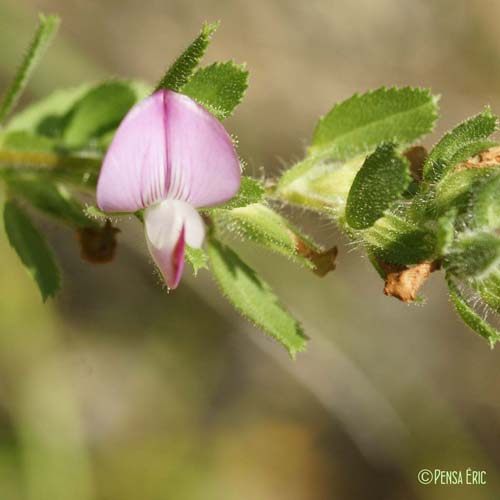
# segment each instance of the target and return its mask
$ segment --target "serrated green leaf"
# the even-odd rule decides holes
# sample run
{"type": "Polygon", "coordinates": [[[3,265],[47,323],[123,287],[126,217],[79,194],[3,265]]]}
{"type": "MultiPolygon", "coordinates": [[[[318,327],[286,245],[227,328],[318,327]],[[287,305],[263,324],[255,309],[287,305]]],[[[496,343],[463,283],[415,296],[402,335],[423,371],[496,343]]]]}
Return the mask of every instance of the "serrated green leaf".
{"type": "Polygon", "coordinates": [[[99,224],[94,220],[86,216],[84,208],[62,184],[51,181],[42,177],[31,174],[22,176],[9,176],[6,180],[10,193],[22,198],[34,207],[46,214],[77,228],[90,227],[99,227],[99,224]]]}
{"type": "Polygon", "coordinates": [[[468,326],[474,331],[489,341],[490,345],[493,346],[496,342],[500,340],[500,333],[478,315],[467,302],[449,276],[448,275],[447,281],[450,298],[455,309],[460,317],[464,322],[468,326]]]}
{"type": "Polygon", "coordinates": [[[293,227],[286,219],[267,206],[258,203],[231,210],[217,211],[214,215],[217,224],[226,229],[237,234],[242,239],[251,241],[271,251],[281,254],[294,261],[309,268],[313,269],[314,265],[307,259],[297,253],[297,237],[304,238],[300,233],[298,229],[293,227]]]}
{"type": "Polygon", "coordinates": [[[10,243],[29,272],[38,284],[44,302],[49,297],[54,296],[60,288],[60,275],[52,253],[43,236],[33,224],[27,214],[13,201],[7,201],[4,207],[4,224],[6,233],[10,243]]]}
{"type": "Polygon", "coordinates": [[[244,176],[241,180],[240,188],[237,194],[230,200],[224,204],[202,210],[209,212],[223,210],[230,210],[235,208],[244,207],[248,205],[260,202],[264,199],[265,194],[265,190],[261,182],[252,178],[244,176]]]}
{"type": "Polygon", "coordinates": [[[477,143],[484,143],[495,130],[496,132],[498,120],[497,116],[492,114],[488,106],[483,112],[463,122],[442,137],[442,138],[433,148],[426,160],[423,171],[425,181],[430,182],[436,182],[452,168],[456,165],[454,158],[461,160],[465,154],[469,153],[469,147],[474,148],[479,147],[477,143]]]}
{"type": "Polygon", "coordinates": [[[383,88],[360,95],[356,94],[345,101],[334,106],[332,110],[320,120],[313,134],[312,146],[309,151],[311,156],[329,157],[341,160],[346,160],[361,154],[370,152],[382,142],[394,142],[400,144],[409,144],[415,141],[432,130],[437,117],[437,98],[432,96],[428,90],[406,87],[404,88],[383,88]]]}
{"type": "Polygon", "coordinates": [[[19,68],[12,82],[6,91],[0,102],[0,124],[2,124],[13,109],[17,103],[31,76],[56,33],[60,22],[59,16],[48,16],[40,15],[38,28],[19,68]]]}
{"type": "Polygon", "coordinates": [[[488,176],[486,180],[478,187],[474,191],[472,197],[472,207],[469,213],[472,227],[494,230],[500,228],[500,172],[497,171],[494,175],[488,176]]]}
{"type": "Polygon", "coordinates": [[[486,232],[478,232],[461,234],[454,242],[450,250],[445,257],[445,266],[448,271],[455,276],[466,279],[482,279],[486,277],[494,270],[495,270],[500,262],[500,238],[492,233],[486,232]]]}
{"type": "Polygon", "coordinates": [[[412,222],[407,220],[402,216],[391,213],[386,213],[383,217],[377,220],[373,226],[363,231],[362,236],[364,240],[368,245],[375,256],[384,262],[403,265],[410,265],[419,263],[432,258],[436,251],[437,242],[436,235],[432,232],[412,222]]]}
{"type": "Polygon", "coordinates": [[[300,325],[283,307],[267,283],[260,278],[255,271],[246,264],[240,258],[233,250],[214,239],[210,239],[207,248],[210,263],[210,267],[219,285],[222,292],[240,313],[284,346],[293,359],[297,353],[305,350],[306,338],[300,325]]]}
{"type": "Polygon", "coordinates": [[[367,157],[363,165],[356,175],[348,195],[345,214],[347,223],[354,229],[365,229],[373,225],[396,200],[400,198],[402,194],[411,182],[408,160],[396,153],[394,144],[387,143],[378,147],[374,153],[367,157]]]}
{"type": "Polygon", "coordinates": [[[231,115],[236,107],[242,100],[248,85],[248,72],[243,65],[238,65],[231,61],[223,63],[215,63],[207,67],[198,69],[187,83],[182,88],[182,93],[192,98],[201,104],[221,121],[231,115]]]}
{"type": "Polygon", "coordinates": [[[219,26],[218,22],[210,24],[205,22],[198,36],[185,50],[168,70],[155,89],[158,90],[164,88],[179,92],[188,81],[192,75],[204,54],[208,46],[213,35],[219,26]]]}
{"type": "Polygon", "coordinates": [[[199,248],[194,248],[187,245],[185,247],[185,257],[188,262],[192,266],[195,277],[201,269],[208,269],[208,257],[206,253],[203,249],[199,248]]]}
{"type": "Polygon", "coordinates": [[[103,135],[117,126],[137,100],[134,92],[126,82],[116,81],[107,81],[93,88],[80,99],[71,109],[63,133],[63,142],[66,147],[76,149],[86,146],[90,141],[103,135]]]}

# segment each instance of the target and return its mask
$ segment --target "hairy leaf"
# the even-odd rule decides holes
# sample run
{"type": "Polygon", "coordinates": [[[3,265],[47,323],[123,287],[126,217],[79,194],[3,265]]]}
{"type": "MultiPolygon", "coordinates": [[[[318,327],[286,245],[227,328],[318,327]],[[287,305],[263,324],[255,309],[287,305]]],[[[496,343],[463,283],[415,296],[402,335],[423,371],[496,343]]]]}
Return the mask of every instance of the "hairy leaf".
{"type": "Polygon", "coordinates": [[[282,306],[267,283],[260,278],[255,271],[242,261],[236,252],[214,239],[208,241],[208,252],[210,263],[210,267],[219,285],[222,292],[240,313],[284,346],[294,359],[296,353],[305,350],[306,338],[300,325],[282,306]]]}
{"type": "Polygon", "coordinates": [[[446,134],[443,137],[434,147],[427,158],[425,163],[423,172],[425,181],[434,182],[438,180],[446,173],[457,164],[455,161],[463,161],[464,155],[469,154],[470,147],[477,152],[478,142],[483,143],[491,134],[497,130],[497,124],[498,120],[496,116],[492,114],[490,108],[486,108],[483,112],[463,122],[446,134]]]}
{"type": "Polygon", "coordinates": [[[27,214],[13,201],[7,201],[4,207],[4,226],[10,243],[29,272],[38,284],[44,302],[49,297],[54,296],[60,288],[60,275],[52,253],[43,236],[33,224],[27,214]]]}
{"type": "Polygon", "coordinates": [[[400,197],[411,181],[408,160],[397,154],[393,144],[388,143],[378,147],[374,153],[367,157],[363,165],[356,175],[348,195],[345,215],[347,223],[354,229],[365,229],[373,225],[393,203],[400,197]]]}
{"type": "Polygon", "coordinates": [[[437,117],[437,98],[431,95],[428,90],[408,87],[403,88],[383,88],[360,95],[356,94],[352,97],[334,106],[332,110],[320,120],[314,132],[310,154],[314,156],[329,157],[341,160],[349,159],[361,154],[370,152],[382,142],[394,142],[400,144],[408,144],[415,141],[432,130],[437,117]]]}
{"type": "Polygon", "coordinates": [[[56,33],[60,22],[59,16],[48,16],[40,15],[38,28],[19,68],[12,82],[6,91],[0,102],[0,125],[4,122],[8,115],[13,109],[17,103],[31,76],[56,33]]]}
{"type": "Polygon", "coordinates": [[[480,232],[476,233],[468,233],[460,235],[453,244],[445,259],[445,265],[449,273],[461,278],[470,279],[479,279],[487,277],[500,263],[500,237],[488,232],[480,232]]]}
{"type": "Polygon", "coordinates": [[[185,257],[188,262],[192,266],[195,277],[201,269],[208,269],[208,258],[206,253],[203,249],[199,248],[194,248],[186,245],[185,250],[185,257]]]}
{"type": "Polygon", "coordinates": [[[267,249],[280,254],[303,265],[312,269],[315,266],[307,259],[298,254],[297,250],[298,246],[298,237],[302,240],[306,238],[283,217],[267,206],[258,203],[231,210],[219,211],[215,214],[216,222],[222,227],[236,233],[240,238],[251,241],[267,249]]]}
{"type": "Polygon", "coordinates": [[[136,95],[127,82],[115,81],[107,81],[93,88],[80,99],[72,108],[69,113],[68,121],[64,129],[63,136],[64,146],[74,149],[81,148],[87,145],[90,141],[103,135],[117,126],[136,101],[136,95]]]}
{"type": "Polygon", "coordinates": [[[487,167],[479,169],[467,169],[448,174],[435,186],[434,199],[430,200],[427,207],[428,211],[432,211],[438,216],[455,207],[459,213],[464,212],[469,206],[475,190],[488,183],[490,178],[498,171],[496,167],[487,167]]]}
{"type": "Polygon", "coordinates": [[[478,315],[467,302],[449,276],[447,280],[449,294],[453,305],[458,314],[467,326],[490,342],[492,347],[496,342],[500,340],[500,333],[478,315]]]}
{"type": "Polygon", "coordinates": [[[223,63],[215,63],[207,67],[203,68],[197,70],[192,77],[182,88],[182,93],[192,98],[201,104],[209,111],[221,120],[226,118],[231,115],[236,107],[242,100],[248,85],[248,72],[243,65],[238,65],[231,61],[223,63]]]}
{"type": "Polygon", "coordinates": [[[489,176],[486,181],[479,186],[474,192],[472,196],[472,207],[470,211],[471,224],[480,228],[494,230],[500,228],[500,172],[496,172],[495,175],[489,176]]]}
{"type": "Polygon", "coordinates": [[[405,265],[416,264],[432,258],[436,250],[437,241],[435,234],[406,219],[402,216],[391,213],[388,213],[376,221],[374,225],[362,232],[363,239],[368,245],[375,256],[385,262],[389,263],[405,265]]]}
{"type": "Polygon", "coordinates": [[[497,313],[500,313],[500,273],[497,269],[496,271],[491,273],[488,277],[482,280],[479,280],[474,283],[474,288],[476,289],[483,301],[497,313]]]}
{"type": "Polygon", "coordinates": [[[188,82],[209,45],[211,39],[218,27],[219,22],[210,24],[205,23],[202,28],[198,36],[185,50],[177,59],[171,67],[167,71],[157,86],[156,90],[163,88],[179,92],[184,85],[188,82]]]}
{"type": "Polygon", "coordinates": [[[255,179],[246,176],[242,177],[240,188],[237,194],[230,200],[224,204],[209,208],[203,210],[208,212],[217,211],[222,209],[227,210],[242,207],[262,201],[265,194],[265,190],[261,182],[255,179]]]}

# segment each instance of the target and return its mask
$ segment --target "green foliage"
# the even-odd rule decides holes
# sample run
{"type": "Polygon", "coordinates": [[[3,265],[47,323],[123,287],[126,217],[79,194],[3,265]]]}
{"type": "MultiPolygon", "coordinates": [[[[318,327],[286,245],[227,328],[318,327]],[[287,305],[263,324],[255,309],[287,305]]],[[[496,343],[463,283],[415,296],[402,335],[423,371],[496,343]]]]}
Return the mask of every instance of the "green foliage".
{"type": "Polygon", "coordinates": [[[479,280],[473,283],[474,287],[477,291],[484,302],[492,309],[497,313],[500,313],[500,273],[498,269],[488,275],[485,279],[479,280]]]}
{"type": "Polygon", "coordinates": [[[45,240],[41,234],[33,224],[27,214],[13,201],[7,201],[4,207],[4,224],[6,233],[10,243],[29,272],[38,284],[44,302],[49,297],[54,296],[60,288],[60,276],[52,253],[45,240]]]}
{"type": "Polygon", "coordinates": [[[215,63],[207,67],[203,68],[197,70],[192,77],[182,88],[182,93],[192,98],[201,104],[219,119],[222,120],[231,115],[236,107],[242,100],[248,86],[248,72],[243,65],[238,65],[231,61],[223,63],[215,63]]]}
{"type": "Polygon", "coordinates": [[[500,262],[500,238],[492,233],[486,232],[480,232],[476,233],[463,233],[455,240],[450,251],[446,256],[445,260],[445,264],[448,271],[455,276],[466,279],[480,279],[486,277],[491,271],[497,267],[500,262]]]}
{"type": "Polygon", "coordinates": [[[88,227],[99,227],[99,224],[93,219],[86,216],[83,206],[71,194],[64,185],[45,179],[36,176],[32,174],[22,176],[18,175],[7,178],[7,183],[10,193],[22,198],[40,211],[72,226],[77,228],[88,227]]]}
{"type": "Polygon", "coordinates": [[[215,215],[215,219],[218,225],[223,228],[235,233],[242,239],[251,241],[271,251],[281,254],[290,259],[309,268],[314,268],[313,264],[307,259],[301,256],[297,252],[297,237],[302,239],[306,238],[283,217],[270,208],[260,203],[257,203],[230,210],[218,211],[215,215]]]}
{"type": "Polygon", "coordinates": [[[48,16],[40,15],[39,20],[39,24],[33,39],[15,76],[0,102],[0,124],[2,124],[13,109],[17,103],[31,76],[56,33],[60,22],[59,16],[48,16]]]}
{"type": "Polygon", "coordinates": [[[73,149],[78,149],[84,147],[93,139],[100,137],[110,130],[115,129],[136,101],[136,94],[127,82],[115,81],[107,81],[93,88],[74,104],[69,113],[63,135],[63,142],[66,147],[73,149]]]}
{"type": "Polygon", "coordinates": [[[424,165],[424,180],[430,182],[435,182],[448,172],[470,152],[476,154],[481,151],[490,135],[497,130],[498,118],[492,114],[488,106],[483,112],[463,122],[446,134],[443,137],[434,147],[430,153],[424,165]]]}
{"type": "Polygon", "coordinates": [[[210,24],[205,23],[202,28],[197,38],[190,44],[169,69],[157,85],[156,90],[163,88],[179,92],[188,81],[192,75],[204,54],[209,44],[212,37],[219,25],[219,22],[210,24]]]}
{"type": "Polygon", "coordinates": [[[217,281],[222,292],[240,313],[284,346],[290,354],[293,359],[297,353],[305,350],[306,338],[299,323],[285,310],[276,297],[267,283],[260,278],[234,251],[214,239],[210,239],[208,243],[208,254],[210,262],[210,267],[217,281]]]}
{"type": "Polygon", "coordinates": [[[489,341],[489,342],[492,347],[496,342],[500,340],[500,333],[485,321],[474,311],[461,294],[458,288],[449,276],[447,280],[449,294],[453,305],[461,319],[474,331],[489,341]]]}
{"type": "Polygon", "coordinates": [[[429,201],[428,211],[433,210],[435,215],[439,216],[452,208],[456,208],[459,213],[464,212],[470,205],[471,200],[476,189],[479,189],[481,185],[488,183],[490,178],[496,173],[497,169],[494,167],[473,169],[462,170],[448,174],[435,186],[434,199],[429,201]]]}
{"type": "Polygon", "coordinates": [[[487,181],[481,184],[473,193],[470,214],[471,223],[476,227],[493,230],[500,228],[500,172],[497,171],[494,175],[488,176],[487,181]]]}
{"type": "Polygon", "coordinates": [[[208,258],[206,253],[203,249],[190,247],[187,244],[185,247],[185,257],[193,269],[195,277],[201,269],[208,269],[208,258]]]}
{"type": "Polygon", "coordinates": [[[394,142],[400,144],[409,144],[432,131],[437,115],[437,98],[431,95],[428,90],[408,87],[402,88],[383,88],[360,95],[356,94],[345,101],[334,106],[330,112],[319,121],[313,135],[312,145],[309,152],[313,156],[329,157],[341,160],[346,160],[358,155],[370,152],[383,142],[394,142]]]}
{"type": "Polygon", "coordinates": [[[387,213],[383,217],[377,220],[374,225],[369,228],[362,233],[363,240],[367,243],[374,255],[383,261],[389,263],[405,265],[416,264],[434,257],[437,243],[436,235],[428,229],[424,228],[413,222],[406,219],[401,215],[393,213],[387,213]]]}
{"type": "Polygon", "coordinates": [[[225,203],[225,204],[203,210],[209,213],[213,211],[226,210],[242,207],[252,204],[261,202],[263,199],[265,194],[265,190],[261,182],[255,179],[246,176],[242,177],[240,188],[237,194],[232,199],[225,203]]]}
{"type": "Polygon", "coordinates": [[[367,157],[363,165],[356,175],[348,195],[345,215],[347,223],[354,229],[365,229],[373,225],[393,203],[399,198],[410,183],[409,161],[397,154],[393,144],[387,143],[378,147],[374,153],[367,157]]]}
{"type": "Polygon", "coordinates": [[[0,137],[0,147],[6,150],[40,152],[51,152],[57,150],[57,144],[53,139],[40,135],[36,135],[32,132],[19,130],[20,131],[15,131],[3,133],[0,137]]]}

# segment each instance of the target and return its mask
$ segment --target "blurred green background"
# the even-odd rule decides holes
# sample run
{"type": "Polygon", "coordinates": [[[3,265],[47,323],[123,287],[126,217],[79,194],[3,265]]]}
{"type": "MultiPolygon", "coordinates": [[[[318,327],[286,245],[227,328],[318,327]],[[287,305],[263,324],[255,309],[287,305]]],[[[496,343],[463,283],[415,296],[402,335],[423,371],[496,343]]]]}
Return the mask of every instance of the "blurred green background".
{"type": "MultiPolygon", "coordinates": [[[[64,270],[64,290],[58,299],[42,306],[37,290],[2,236],[0,247],[0,500],[326,500],[497,499],[500,492],[500,353],[459,323],[448,303],[440,274],[433,275],[425,289],[429,302],[424,306],[407,306],[382,295],[382,283],[361,253],[345,242],[331,222],[296,211],[293,218],[326,245],[340,244],[339,269],[323,279],[250,247],[241,250],[276,289],[304,325],[311,338],[308,351],[293,362],[277,346],[232,312],[205,271],[195,281],[188,272],[176,293],[166,294],[153,273],[138,223],[122,223],[118,256],[111,265],[93,267],[80,261],[76,235],[50,221],[43,222],[64,270]],[[420,468],[465,470],[469,467],[488,471],[486,486],[421,486],[416,479],[420,468]]],[[[62,15],[62,31],[30,85],[25,104],[59,87],[117,75],[155,81],[206,20],[223,20],[205,62],[232,58],[247,62],[252,76],[247,99],[226,125],[240,140],[240,151],[253,175],[277,173],[300,157],[318,117],[334,103],[357,92],[384,85],[423,85],[442,95],[442,119],[428,146],[449,126],[489,105],[500,112],[500,3],[494,0],[315,0],[303,1],[185,0],[0,0],[0,84],[4,88],[29,40],[39,11],[62,15]]]]}

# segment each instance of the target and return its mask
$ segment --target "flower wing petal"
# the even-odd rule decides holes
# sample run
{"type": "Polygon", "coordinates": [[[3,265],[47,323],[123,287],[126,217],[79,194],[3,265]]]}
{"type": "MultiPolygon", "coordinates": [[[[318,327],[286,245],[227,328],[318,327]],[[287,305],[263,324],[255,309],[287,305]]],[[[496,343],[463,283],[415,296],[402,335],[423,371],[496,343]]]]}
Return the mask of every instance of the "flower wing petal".
{"type": "Polygon", "coordinates": [[[218,119],[189,97],[167,90],[165,96],[166,137],[169,177],[168,196],[185,201],[196,207],[202,207],[219,204],[227,201],[237,193],[241,182],[241,168],[231,138],[218,119]]]}
{"type": "Polygon", "coordinates": [[[159,269],[168,287],[172,289],[177,287],[181,278],[184,264],[184,258],[185,244],[195,247],[200,247],[203,242],[205,231],[203,221],[197,211],[187,203],[177,200],[168,199],[145,210],[144,218],[146,238],[149,250],[152,257],[159,269]]]}
{"type": "Polygon", "coordinates": [[[100,209],[107,212],[132,212],[148,206],[166,197],[168,182],[167,157],[165,126],[165,99],[166,91],[160,91],[145,99],[132,108],[121,123],[117,130],[103,162],[97,187],[97,203],[100,209]]]}

